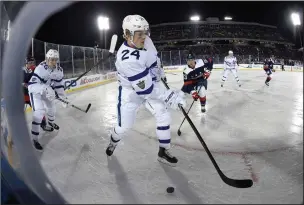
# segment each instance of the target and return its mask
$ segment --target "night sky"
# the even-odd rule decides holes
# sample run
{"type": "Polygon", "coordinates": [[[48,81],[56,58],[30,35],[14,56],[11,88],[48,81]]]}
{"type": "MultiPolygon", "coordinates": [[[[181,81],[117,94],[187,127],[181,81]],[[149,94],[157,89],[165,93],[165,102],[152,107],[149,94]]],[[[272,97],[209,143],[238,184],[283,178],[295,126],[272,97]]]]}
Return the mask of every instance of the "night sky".
{"type": "Polygon", "coordinates": [[[208,17],[219,17],[221,21],[226,14],[232,16],[234,21],[249,22],[253,22],[277,26],[284,37],[293,41],[294,39],[293,33],[294,29],[291,24],[290,15],[291,11],[297,10],[302,12],[304,7],[304,2],[211,2],[163,2],[159,1],[155,2],[138,1],[134,2],[79,2],[74,4],[49,18],[35,35],[37,39],[60,44],[86,46],[93,47],[95,41],[101,42],[101,36],[97,27],[97,17],[100,15],[106,15],[110,20],[110,29],[107,34],[108,43],[112,34],[117,34],[122,40],[122,21],[125,16],[131,14],[139,14],[146,18],[151,25],[160,23],[173,22],[188,21],[190,15],[195,14],[200,15],[202,20],[208,17]]]}

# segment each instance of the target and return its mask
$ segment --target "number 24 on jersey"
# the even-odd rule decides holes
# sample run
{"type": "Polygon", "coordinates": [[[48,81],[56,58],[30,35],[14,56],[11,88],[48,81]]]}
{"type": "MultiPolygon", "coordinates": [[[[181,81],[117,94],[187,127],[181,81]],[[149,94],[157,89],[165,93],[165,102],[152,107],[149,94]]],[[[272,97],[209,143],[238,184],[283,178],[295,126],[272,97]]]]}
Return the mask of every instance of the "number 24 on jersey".
{"type": "Polygon", "coordinates": [[[127,50],[123,50],[122,52],[123,54],[121,59],[122,61],[128,59],[133,56],[136,57],[136,60],[139,60],[140,56],[140,55],[138,50],[134,50],[134,51],[130,53],[130,51],[126,49],[127,50]]]}

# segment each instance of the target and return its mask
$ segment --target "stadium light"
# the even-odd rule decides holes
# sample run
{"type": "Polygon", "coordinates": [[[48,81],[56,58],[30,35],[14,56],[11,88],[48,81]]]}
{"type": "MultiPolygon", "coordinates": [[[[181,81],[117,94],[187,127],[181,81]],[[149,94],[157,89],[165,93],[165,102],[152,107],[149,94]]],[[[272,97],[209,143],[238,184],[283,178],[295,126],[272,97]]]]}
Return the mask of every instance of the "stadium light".
{"type": "Polygon", "coordinates": [[[104,32],[105,48],[106,50],[106,32],[109,28],[109,19],[108,17],[100,16],[99,16],[97,20],[98,27],[101,32],[104,32]]]}
{"type": "Polygon", "coordinates": [[[97,20],[99,30],[108,30],[109,28],[109,18],[103,16],[99,16],[97,20]]]}
{"type": "MultiPolygon", "coordinates": [[[[302,57],[303,63],[304,61],[304,50],[303,50],[304,48],[302,40],[302,38],[299,28],[301,24],[300,17],[300,15],[298,13],[294,12],[291,15],[291,19],[294,26],[295,26],[296,32],[298,31],[300,38],[300,43],[302,51],[302,57]]],[[[304,68],[304,63],[303,64],[303,70],[304,68]]]]}
{"type": "Polygon", "coordinates": [[[300,15],[297,13],[292,13],[291,15],[291,19],[294,26],[298,26],[301,25],[300,19],[300,15]]]}
{"type": "Polygon", "coordinates": [[[232,20],[232,17],[228,16],[224,17],[224,20],[232,20]]]}
{"type": "Polygon", "coordinates": [[[196,15],[197,16],[191,16],[190,19],[192,21],[199,21],[200,19],[200,17],[196,15]]]}

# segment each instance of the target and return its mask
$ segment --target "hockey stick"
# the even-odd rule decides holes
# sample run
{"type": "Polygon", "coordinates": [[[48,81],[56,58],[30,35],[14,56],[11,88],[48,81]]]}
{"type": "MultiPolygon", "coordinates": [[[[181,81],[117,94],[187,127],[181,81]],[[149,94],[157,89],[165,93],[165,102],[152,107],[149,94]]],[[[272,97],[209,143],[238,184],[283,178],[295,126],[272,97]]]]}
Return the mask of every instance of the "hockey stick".
{"type": "Polygon", "coordinates": [[[64,88],[64,90],[69,89],[72,85],[73,84],[81,78],[88,73],[94,68],[98,66],[101,61],[106,60],[114,53],[117,41],[117,36],[118,35],[114,34],[111,39],[110,48],[109,53],[110,51],[110,55],[105,58],[106,59],[101,59],[92,67],[87,71],[82,74],[74,80],[72,80],[70,84],[64,88]]]}
{"type": "MultiPolygon", "coordinates": [[[[208,155],[214,166],[221,178],[226,184],[236,188],[248,188],[252,186],[253,185],[253,181],[250,179],[232,179],[227,177],[221,170],[215,160],[208,148],[206,144],[197,130],[195,126],[185,111],[181,105],[179,105],[179,107],[182,112],[192,128],[205,150],[208,155]]],[[[169,89],[169,87],[167,83],[162,79],[161,79],[166,88],[169,89]]]]}
{"type": "MultiPolygon", "coordinates": [[[[179,137],[181,134],[181,133],[180,129],[184,122],[186,118],[185,116],[180,126],[179,127],[177,133],[179,137]]],[[[187,116],[190,111],[195,101],[194,99],[193,101],[188,111],[187,112],[187,116]]],[[[199,93],[203,85],[199,88],[198,93],[199,93]]]]}
{"type": "Polygon", "coordinates": [[[74,105],[69,102],[62,99],[58,97],[56,99],[68,105],[71,105],[72,107],[77,109],[83,112],[87,113],[89,110],[91,106],[91,104],[90,102],[85,110],[78,107],[74,105]]]}
{"type": "Polygon", "coordinates": [[[175,73],[165,72],[165,74],[177,75],[179,75],[175,73]]]}

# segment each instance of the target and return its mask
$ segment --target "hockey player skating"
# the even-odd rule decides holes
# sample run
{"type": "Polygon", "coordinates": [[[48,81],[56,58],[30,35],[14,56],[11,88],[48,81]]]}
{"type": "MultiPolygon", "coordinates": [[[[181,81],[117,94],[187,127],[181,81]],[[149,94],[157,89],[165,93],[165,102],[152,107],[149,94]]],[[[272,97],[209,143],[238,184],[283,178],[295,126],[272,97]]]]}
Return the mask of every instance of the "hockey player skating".
{"type": "Polygon", "coordinates": [[[183,98],[183,93],[176,90],[167,90],[161,83],[154,81],[150,70],[159,66],[157,62],[157,54],[156,49],[153,48],[150,41],[148,48],[144,48],[146,39],[149,35],[149,24],[144,18],[138,15],[129,15],[124,18],[122,26],[124,35],[126,41],[122,44],[117,53],[117,59],[115,64],[117,69],[119,86],[117,110],[118,112],[118,120],[117,124],[112,130],[110,142],[106,150],[106,154],[111,157],[119,141],[126,135],[128,130],[133,126],[136,116],[137,109],[147,100],[151,104],[154,109],[157,127],[156,131],[159,141],[159,153],[158,151],[159,160],[167,163],[176,164],[178,160],[173,156],[169,152],[171,138],[170,135],[170,116],[166,108],[167,106],[173,109],[178,109],[179,104],[185,107],[185,101],[183,98]]]}
{"type": "Polygon", "coordinates": [[[237,70],[238,66],[236,57],[234,56],[233,55],[233,51],[230,50],[228,53],[228,57],[227,55],[224,59],[224,72],[222,78],[221,86],[222,88],[224,84],[227,79],[229,71],[230,73],[231,71],[234,76],[236,81],[240,88],[241,86],[237,73],[237,70]]]}
{"type": "Polygon", "coordinates": [[[187,56],[187,66],[183,71],[184,80],[184,84],[181,90],[185,93],[191,94],[193,98],[195,101],[199,99],[200,100],[201,108],[201,112],[206,112],[206,107],[205,109],[206,102],[206,98],[207,84],[208,84],[207,80],[209,77],[213,68],[213,60],[210,58],[206,58],[203,60],[201,59],[195,60],[195,56],[191,53],[190,52],[187,56]]]}
{"type": "MultiPolygon", "coordinates": [[[[29,81],[31,78],[33,74],[36,67],[36,62],[34,58],[30,56],[25,59],[26,63],[24,67],[23,68],[23,80],[22,87],[23,85],[24,96],[25,106],[30,105],[28,106],[32,107],[31,104],[29,95],[28,86],[29,81]]],[[[44,116],[41,124],[41,128],[45,130],[46,124],[45,116],[44,116]]]]}
{"type": "Polygon", "coordinates": [[[61,98],[66,100],[67,99],[65,95],[63,81],[63,69],[58,65],[59,55],[57,50],[50,49],[46,54],[46,60],[40,63],[36,68],[33,75],[30,80],[28,84],[30,99],[33,110],[32,125],[31,134],[34,146],[38,150],[43,150],[43,148],[39,142],[38,139],[40,131],[40,125],[45,114],[45,106],[46,108],[47,118],[48,122],[46,126],[45,125],[45,130],[51,132],[55,130],[59,130],[59,126],[54,123],[55,119],[55,103],[54,101],[57,95],[61,98]]]}
{"type": "Polygon", "coordinates": [[[274,63],[272,59],[270,57],[269,59],[265,59],[264,64],[264,70],[266,73],[267,77],[265,83],[268,87],[269,85],[269,83],[272,78],[272,72],[274,71],[273,67],[274,63]]]}

